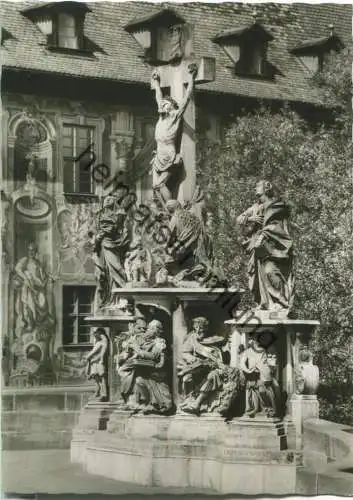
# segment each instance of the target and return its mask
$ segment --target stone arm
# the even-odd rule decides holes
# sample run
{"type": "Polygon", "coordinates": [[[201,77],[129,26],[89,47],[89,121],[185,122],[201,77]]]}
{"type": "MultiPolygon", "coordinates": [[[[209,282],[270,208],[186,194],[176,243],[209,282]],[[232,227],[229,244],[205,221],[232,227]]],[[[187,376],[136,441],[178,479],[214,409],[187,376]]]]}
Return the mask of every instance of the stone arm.
{"type": "Polygon", "coordinates": [[[97,343],[92,349],[86,356],[86,360],[89,361],[95,354],[99,353],[100,349],[101,348],[100,343],[97,343]]]}
{"type": "Polygon", "coordinates": [[[15,267],[15,272],[17,275],[18,276],[25,281],[29,280],[28,279],[26,275],[24,270],[26,259],[26,257],[23,257],[23,258],[19,260],[15,267]]]}
{"type": "Polygon", "coordinates": [[[163,100],[163,96],[160,85],[160,77],[158,71],[154,71],[152,74],[151,81],[151,85],[153,89],[154,87],[155,93],[155,97],[158,109],[159,111],[163,100]]]}
{"type": "Polygon", "coordinates": [[[191,76],[184,98],[177,112],[178,119],[182,117],[189,103],[195,88],[195,80],[197,73],[197,66],[195,65],[190,65],[189,68],[189,72],[191,76]]]}
{"type": "Polygon", "coordinates": [[[258,215],[256,212],[256,205],[253,205],[246,210],[236,218],[236,223],[240,225],[245,225],[249,222],[256,222],[261,224],[263,220],[262,216],[258,215]]]}
{"type": "Polygon", "coordinates": [[[250,369],[247,362],[248,360],[248,356],[246,352],[246,351],[240,355],[240,367],[243,372],[247,374],[250,374],[254,372],[255,368],[250,369]]]}

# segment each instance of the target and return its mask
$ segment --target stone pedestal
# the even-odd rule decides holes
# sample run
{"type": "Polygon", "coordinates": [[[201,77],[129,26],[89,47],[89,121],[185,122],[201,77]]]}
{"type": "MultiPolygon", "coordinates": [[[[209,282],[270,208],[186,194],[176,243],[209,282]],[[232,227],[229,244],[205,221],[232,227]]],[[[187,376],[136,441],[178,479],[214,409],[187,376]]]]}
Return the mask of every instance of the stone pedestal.
{"type": "Polygon", "coordinates": [[[298,447],[300,447],[302,442],[301,438],[303,433],[303,424],[306,420],[311,419],[319,419],[319,404],[316,395],[299,395],[297,394],[292,397],[288,403],[288,411],[291,416],[295,428],[296,442],[298,447]]]}
{"type": "Polygon", "coordinates": [[[113,410],[117,408],[117,404],[107,403],[98,403],[90,402],[80,412],[78,423],[74,428],[72,433],[71,448],[70,452],[71,458],[71,462],[85,464],[86,462],[86,453],[87,445],[96,431],[101,431],[106,429],[110,414],[113,410]]]}
{"type": "Polygon", "coordinates": [[[305,383],[303,389],[299,387],[298,377],[301,367],[300,354],[308,351],[312,335],[319,322],[312,320],[297,320],[286,317],[277,312],[265,311],[238,311],[235,318],[226,322],[232,329],[232,342],[234,346],[232,350],[237,358],[232,360],[235,366],[239,365],[238,345],[242,343],[245,348],[250,337],[256,333],[269,332],[273,333],[273,342],[270,346],[277,357],[277,379],[283,395],[283,400],[287,401],[284,416],[288,426],[294,425],[297,446],[301,446],[300,436],[302,432],[302,422],[307,418],[318,418],[318,402],[315,394],[308,395],[298,394],[301,390],[305,391],[305,383]]]}
{"type": "Polygon", "coordinates": [[[180,414],[173,416],[133,416],[117,410],[112,413],[106,430],[92,433],[86,446],[85,466],[88,472],[117,480],[151,486],[178,487],[192,487],[213,489],[223,493],[259,494],[263,493],[274,494],[295,493],[296,466],[300,461],[300,456],[287,448],[285,426],[278,419],[238,419],[226,424],[217,414],[198,417],[180,414]]]}

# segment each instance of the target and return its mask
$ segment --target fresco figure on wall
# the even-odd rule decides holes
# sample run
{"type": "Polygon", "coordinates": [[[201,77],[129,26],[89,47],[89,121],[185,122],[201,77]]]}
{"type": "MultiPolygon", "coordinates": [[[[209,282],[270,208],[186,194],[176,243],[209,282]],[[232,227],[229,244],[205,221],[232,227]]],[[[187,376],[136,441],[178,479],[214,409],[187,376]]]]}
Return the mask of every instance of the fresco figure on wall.
{"type": "Polygon", "coordinates": [[[171,177],[175,171],[180,171],[183,164],[178,148],[177,143],[183,116],[194,90],[195,80],[198,70],[195,64],[189,66],[190,79],[184,99],[180,106],[170,97],[163,97],[160,82],[160,76],[157,70],[152,73],[151,87],[154,88],[156,101],[158,108],[159,118],[155,130],[155,138],[157,145],[156,153],[151,162],[153,173],[153,189],[158,198],[163,204],[172,198],[172,193],[174,186],[170,186],[169,183],[171,177]]]}
{"type": "Polygon", "coordinates": [[[293,299],[294,280],[292,271],[293,257],[293,245],[288,229],[289,206],[277,196],[271,183],[267,181],[260,181],[256,186],[256,203],[249,208],[237,218],[237,223],[243,227],[245,239],[244,246],[249,257],[248,267],[249,287],[259,308],[266,310],[290,310],[293,299]]]}
{"type": "Polygon", "coordinates": [[[37,245],[33,242],[28,245],[27,257],[20,258],[15,267],[15,288],[17,288],[16,308],[16,312],[18,316],[20,330],[24,333],[31,333],[37,328],[46,328],[53,325],[54,321],[49,311],[47,295],[47,290],[48,276],[45,271],[37,256],[38,252],[37,245]]]}

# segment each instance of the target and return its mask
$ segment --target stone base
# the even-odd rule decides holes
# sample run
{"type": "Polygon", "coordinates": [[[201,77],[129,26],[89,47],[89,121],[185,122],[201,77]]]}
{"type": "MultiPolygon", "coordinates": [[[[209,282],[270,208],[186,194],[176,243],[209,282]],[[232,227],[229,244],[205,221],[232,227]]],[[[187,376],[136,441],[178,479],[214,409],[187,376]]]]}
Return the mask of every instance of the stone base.
{"type": "Polygon", "coordinates": [[[85,405],[93,390],[92,386],[83,387],[69,386],[41,386],[25,388],[4,388],[2,394],[2,447],[7,450],[64,449],[69,449],[72,436],[72,429],[77,424],[81,408],[85,405]]]}
{"type": "Polygon", "coordinates": [[[263,494],[282,494],[295,493],[296,466],[300,460],[300,456],[287,448],[285,426],[278,419],[240,419],[227,423],[218,415],[211,415],[196,417],[188,415],[162,416],[131,416],[126,412],[115,411],[111,415],[106,431],[94,432],[86,443],[84,462],[87,472],[113,479],[148,486],[179,487],[191,487],[211,489],[224,493],[263,494]]]}
{"type": "Polygon", "coordinates": [[[296,448],[300,449],[302,444],[303,424],[306,420],[311,419],[319,419],[319,404],[316,395],[295,395],[289,400],[288,404],[288,408],[291,419],[295,427],[296,441],[296,448]]]}
{"type": "Polygon", "coordinates": [[[117,408],[116,404],[106,402],[102,403],[90,402],[81,410],[77,424],[72,431],[72,437],[70,451],[71,462],[84,464],[86,460],[86,452],[87,446],[96,431],[104,431],[107,427],[107,423],[113,410],[117,408]]]}

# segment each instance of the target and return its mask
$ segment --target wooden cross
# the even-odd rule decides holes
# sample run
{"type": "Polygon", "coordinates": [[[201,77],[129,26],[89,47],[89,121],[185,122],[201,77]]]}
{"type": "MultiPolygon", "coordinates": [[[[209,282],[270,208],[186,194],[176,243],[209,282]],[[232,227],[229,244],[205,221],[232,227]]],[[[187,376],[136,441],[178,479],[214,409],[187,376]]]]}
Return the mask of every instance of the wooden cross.
{"type": "MultiPolygon", "coordinates": [[[[184,49],[182,57],[179,61],[158,66],[161,87],[170,87],[170,96],[180,105],[183,100],[186,88],[185,85],[189,80],[189,73],[188,66],[195,62],[198,68],[198,72],[195,83],[205,83],[215,80],[215,62],[213,58],[202,58],[198,60],[193,57],[192,46],[192,34],[189,26],[183,26],[184,44],[184,49]]],[[[178,197],[178,201],[183,202],[190,201],[194,193],[196,185],[196,139],[195,135],[196,119],[196,112],[194,95],[192,95],[183,117],[181,146],[180,151],[183,160],[186,176],[179,188],[178,197]]],[[[160,44],[164,44],[164,40],[160,40],[160,44]]]]}

